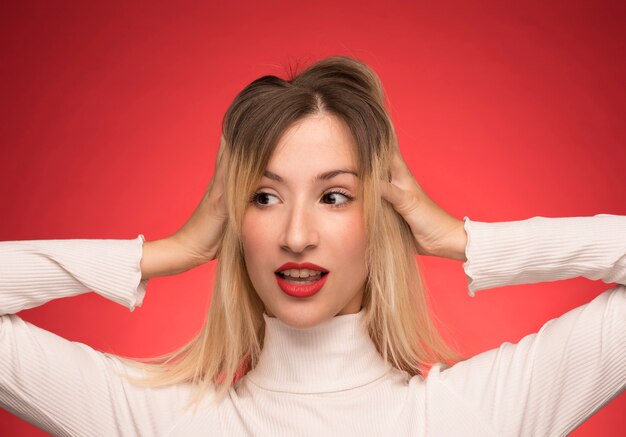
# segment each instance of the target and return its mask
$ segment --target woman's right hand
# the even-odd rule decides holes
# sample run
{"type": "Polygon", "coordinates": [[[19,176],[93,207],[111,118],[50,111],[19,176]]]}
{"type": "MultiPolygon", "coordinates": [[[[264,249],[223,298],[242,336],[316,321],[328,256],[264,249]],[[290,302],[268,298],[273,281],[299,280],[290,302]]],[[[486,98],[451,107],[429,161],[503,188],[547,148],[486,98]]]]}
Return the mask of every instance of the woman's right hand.
{"type": "Polygon", "coordinates": [[[225,165],[228,160],[228,151],[222,134],[220,141],[213,177],[198,205],[190,217],[180,229],[170,236],[164,239],[144,243],[141,267],[143,279],[158,276],[167,276],[181,273],[210,261],[218,257],[228,213],[226,205],[224,189],[225,183],[225,165]]]}

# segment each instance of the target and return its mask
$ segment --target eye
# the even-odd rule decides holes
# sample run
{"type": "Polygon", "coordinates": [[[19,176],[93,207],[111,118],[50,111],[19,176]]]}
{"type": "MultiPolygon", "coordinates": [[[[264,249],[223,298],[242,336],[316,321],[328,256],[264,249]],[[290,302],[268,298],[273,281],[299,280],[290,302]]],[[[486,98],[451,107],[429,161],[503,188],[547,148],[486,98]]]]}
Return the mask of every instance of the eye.
{"type": "Polygon", "coordinates": [[[269,193],[263,192],[256,192],[251,196],[250,201],[251,203],[260,208],[265,208],[272,205],[270,205],[263,203],[266,199],[268,197],[277,197],[269,193]]]}
{"type": "Polygon", "coordinates": [[[332,199],[335,195],[339,195],[344,197],[348,200],[338,204],[337,203],[330,205],[333,207],[341,207],[345,206],[353,200],[354,198],[346,192],[341,190],[334,190],[329,192],[328,192],[323,195],[322,198],[326,198],[328,196],[333,196],[331,197],[332,199]]]}
{"type": "MultiPolygon", "coordinates": [[[[331,202],[336,199],[336,195],[342,196],[347,199],[341,203],[336,203],[337,201],[334,203],[330,203],[331,207],[335,208],[344,207],[355,198],[344,191],[336,189],[323,194],[322,199],[331,199],[331,202]]],[[[258,208],[263,209],[272,205],[267,203],[266,203],[269,198],[276,197],[275,195],[265,192],[260,191],[256,192],[250,197],[249,202],[258,208]]]]}

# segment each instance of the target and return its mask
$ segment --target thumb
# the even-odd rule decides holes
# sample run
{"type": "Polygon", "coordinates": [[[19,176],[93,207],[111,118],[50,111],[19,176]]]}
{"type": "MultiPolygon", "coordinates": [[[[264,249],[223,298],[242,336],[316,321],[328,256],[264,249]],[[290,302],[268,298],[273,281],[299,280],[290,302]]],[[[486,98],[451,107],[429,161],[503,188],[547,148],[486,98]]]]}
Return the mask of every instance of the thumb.
{"type": "Polygon", "coordinates": [[[381,188],[381,194],[384,199],[391,203],[395,210],[407,219],[406,215],[412,212],[416,207],[416,202],[408,192],[390,182],[382,181],[381,188]]]}
{"type": "Polygon", "coordinates": [[[382,181],[381,188],[381,194],[383,198],[389,202],[394,206],[399,203],[402,197],[402,190],[396,186],[391,183],[386,181],[382,181]]]}

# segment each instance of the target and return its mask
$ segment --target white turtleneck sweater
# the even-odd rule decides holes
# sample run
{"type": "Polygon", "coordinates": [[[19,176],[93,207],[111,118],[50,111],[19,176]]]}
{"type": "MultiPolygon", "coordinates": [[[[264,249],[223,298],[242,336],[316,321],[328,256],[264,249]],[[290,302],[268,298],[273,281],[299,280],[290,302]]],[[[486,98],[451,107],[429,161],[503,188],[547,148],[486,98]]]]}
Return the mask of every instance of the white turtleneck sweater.
{"type": "Polygon", "coordinates": [[[185,384],[156,389],[136,388],[118,375],[117,371],[140,372],[126,367],[117,358],[77,342],[71,342],[21,319],[16,313],[54,299],[93,291],[131,309],[142,305],[148,281],[141,281],[142,235],[132,240],[44,240],[0,242],[0,406],[54,435],[81,436],[436,436],[565,436],[624,390],[626,383],[626,272],[626,217],[602,214],[591,217],[554,218],[536,217],[526,220],[495,223],[474,222],[463,218],[469,238],[464,266],[470,295],[478,290],[515,284],[560,280],[580,276],[617,284],[587,303],[547,322],[538,333],[526,336],[517,344],[507,343],[448,368],[437,363],[426,376],[412,376],[386,365],[361,324],[363,313],[338,316],[311,329],[294,329],[266,315],[265,345],[258,366],[251,370],[218,406],[205,401],[195,413],[181,410],[192,390],[185,384]]]}

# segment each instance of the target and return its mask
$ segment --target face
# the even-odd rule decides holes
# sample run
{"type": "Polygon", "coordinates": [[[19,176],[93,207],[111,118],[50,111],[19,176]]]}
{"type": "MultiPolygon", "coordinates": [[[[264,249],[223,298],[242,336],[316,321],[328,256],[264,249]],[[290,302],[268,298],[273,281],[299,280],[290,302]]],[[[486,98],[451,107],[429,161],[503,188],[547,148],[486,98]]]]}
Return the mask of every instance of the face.
{"type": "Polygon", "coordinates": [[[269,316],[276,317],[286,324],[298,328],[312,327],[337,315],[356,313],[360,311],[367,275],[365,255],[365,231],[362,199],[359,195],[360,178],[350,173],[340,173],[327,179],[316,179],[322,173],[342,169],[358,172],[354,155],[354,141],[347,126],[337,118],[325,114],[312,116],[300,121],[285,132],[269,161],[266,172],[244,214],[242,232],[244,255],[248,274],[269,316]],[[323,287],[318,293],[306,298],[291,297],[280,289],[275,272],[286,262],[309,262],[328,270],[323,287]]]}

